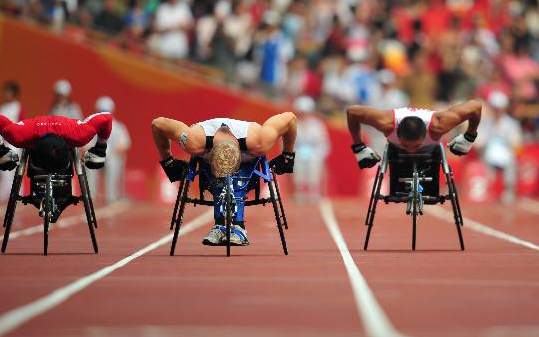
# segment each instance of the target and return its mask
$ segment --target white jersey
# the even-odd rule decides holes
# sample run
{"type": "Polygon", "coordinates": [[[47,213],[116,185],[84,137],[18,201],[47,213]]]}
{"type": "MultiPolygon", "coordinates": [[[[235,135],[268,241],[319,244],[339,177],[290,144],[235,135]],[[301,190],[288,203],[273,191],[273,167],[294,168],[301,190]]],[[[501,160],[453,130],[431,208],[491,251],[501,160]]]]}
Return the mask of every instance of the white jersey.
{"type": "Polygon", "coordinates": [[[406,108],[398,108],[393,110],[394,126],[392,132],[386,137],[388,142],[400,148],[400,143],[399,139],[397,135],[397,128],[400,123],[404,118],[413,116],[421,118],[425,124],[427,129],[427,133],[421,148],[428,147],[437,144],[441,141],[438,139],[433,139],[430,132],[430,127],[433,116],[436,112],[431,110],[426,109],[422,109],[412,108],[404,107],[406,108]]]}
{"type": "Polygon", "coordinates": [[[248,128],[252,122],[238,120],[227,118],[216,118],[197,123],[195,124],[201,126],[204,130],[205,135],[208,137],[213,137],[219,128],[223,127],[227,127],[234,136],[238,139],[243,139],[247,138],[248,128]]]}

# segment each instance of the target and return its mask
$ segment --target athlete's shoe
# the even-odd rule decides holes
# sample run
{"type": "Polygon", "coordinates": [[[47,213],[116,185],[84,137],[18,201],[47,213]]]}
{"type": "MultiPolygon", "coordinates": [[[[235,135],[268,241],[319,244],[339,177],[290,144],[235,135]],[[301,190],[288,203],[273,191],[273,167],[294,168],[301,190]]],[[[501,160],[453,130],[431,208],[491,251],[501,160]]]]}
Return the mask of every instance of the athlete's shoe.
{"type": "MultiPolygon", "coordinates": [[[[250,244],[250,243],[247,237],[247,231],[243,228],[238,225],[233,225],[231,228],[230,240],[230,244],[234,246],[246,246],[250,244]]],[[[226,245],[226,233],[225,231],[225,236],[224,240],[226,245]]],[[[226,231],[226,227],[225,230],[226,231]]]]}
{"type": "Polygon", "coordinates": [[[203,245],[216,246],[222,245],[226,245],[226,227],[222,225],[215,225],[208,233],[202,242],[203,245]]]}

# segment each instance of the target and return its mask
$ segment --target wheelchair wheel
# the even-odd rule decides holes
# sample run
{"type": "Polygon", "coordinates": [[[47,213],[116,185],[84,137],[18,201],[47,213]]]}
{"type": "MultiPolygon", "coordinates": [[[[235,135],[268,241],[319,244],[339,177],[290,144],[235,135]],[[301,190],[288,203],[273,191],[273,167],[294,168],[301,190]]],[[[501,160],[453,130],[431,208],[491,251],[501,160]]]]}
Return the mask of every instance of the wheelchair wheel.
{"type": "Polygon", "coordinates": [[[98,247],[94,229],[94,226],[97,227],[97,224],[95,220],[95,215],[93,215],[93,205],[91,202],[91,198],[89,193],[89,189],[87,189],[87,185],[86,178],[84,171],[82,175],[81,173],[78,177],[81,190],[84,208],[90,234],[93,248],[94,252],[98,254],[98,247]]]}
{"type": "MultiPolygon", "coordinates": [[[[273,184],[269,180],[268,185],[270,191],[270,195],[274,211],[278,229],[284,254],[288,256],[288,253],[286,241],[283,229],[283,226],[281,222],[281,218],[279,214],[275,192],[273,188],[273,184]]],[[[274,180],[275,182],[275,186],[277,186],[276,184],[276,180],[274,180]]],[[[284,218],[285,223],[286,225],[286,219],[284,218]]],[[[277,192],[278,194],[278,190],[277,188],[277,192]]],[[[284,216],[284,211],[283,214],[284,216]]]]}
{"type": "MultiPolygon", "coordinates": [[[[98,225],[97,224],[97,219],[95,213],[93,202],[89,186],[88,179],[86,174],[86,170],[84,166],[84,165],[81,166],[82,170],[84,179],[84,187],[86,191],[86,195],[88,199],[90,211],[92,222],[95,228],[97,229],[98,225]]],[[[81,189],[82,191],[82,187],[81,185],[81,189]]]]}
{"type": "Polygon", "coordinates": [[[225,213],[226,236],[226,248],[227,256],[230,256],[230,237],[231,233],[232,215],[232,200],[233,196],[231,190],[232,178],[229,176],[226,181],[226,186],[225,205],[225,209],[226,215],[225,213]]]}
{"type": "Polygon", "coordinates": [[[416,232],[417,220],[419,204],[417,191],[414,191],[412,198],[412,233],[412,250],[415,250],[416,246],[416,232]]]}
{"type": "Polygon", "coordinates": [[[451,201],[454,217],[456,227],[457,231],[461,250],[465,250],[463,239],[462,232],[460,227],[463,226],[462,213],[461,215],[460,207],[458,199],[458,196],[452,175],[451,170],[446,176],[447,183],[448,187],[449,196],[451,201]]]}
{"type": "Polygon", "coordinates": [[[2,248],[1,250],[3,254],[7,247],[8,242],[13,220],[16,207],[19,197],[19,193],[22,183],[23,179],[23,175],[15,174],[13,181],[7,208],[6,211],[3,226],[5,229],[4,236],[2,244],[2,248]]]}
{"type": "Polygon", "coordinates": [[[277,180],[277,176],[273,171],[272,173],[273,178],[272,176],[274,182],[277,199],[279,205],[281,217],[282,219],[282,224],[287,231],[288,229],[288,225],[284,209],[280,192],[277,180]]]}
{"type": "Polygon", "coordinates": [[[376,175],[371,194],[367,215],[365,221],[365,225],[368,227],[365,239],[364,247],[365,252],[368,248],[369,241],[375,215],[376,212],[376,208],[379,198],[381,187],[383,180],[384,174],[381,170],[380,164],[377,169],[376,175]]]}
{"type": "Polygon", "coordinates": [[[186,181],[185,186],[182,192],[181,202],[177,216],[175,220],[175,226],[173,238],[171,246],[170,255],[173,256],[174,254],[179,234],[179,232],[183,218],[183,215],[185,210],[185,206],[187,202],[188,193],[189,189],[190,183],[189,181],[186,181]]]}
{"type": "Polygon", "coordinates": [[[44,224],[44,255],[47,255],[48,247],[48,240],[49,228],[51,220],[53,208],[52,184],[52,176],[48,174],[46,181],[46,185],[45,196],[43,200],[42,210],[43,214],[44,224]]]}

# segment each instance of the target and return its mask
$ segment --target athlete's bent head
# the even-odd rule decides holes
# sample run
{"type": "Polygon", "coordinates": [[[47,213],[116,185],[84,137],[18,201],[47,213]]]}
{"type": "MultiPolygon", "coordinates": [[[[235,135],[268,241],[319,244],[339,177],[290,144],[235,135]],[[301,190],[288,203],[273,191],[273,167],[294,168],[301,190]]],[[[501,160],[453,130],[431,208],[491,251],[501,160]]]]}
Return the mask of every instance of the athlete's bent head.
{"type": "Polygon", "coordinates": [[[41,137],[38,141],[34,149],[32,158],[35,164],[49,173],[58,173],[68,167],[70,159],[70,147],[64,139],[56,134],[48,133],[41,137]]]}
{"type": "Polygon", "coordinates": [[[421,118],[414,116],[410,116],[404,118],[399,124],[397,130],[397,135],[399,139],[401,147],[408,152],[412,153],[418,150],[422,145],[426,136],[426,126],[424,122],[421,118]]]}
{"type": "Polygon", "coordinates": [[[241,152],[238,143],[230,140],[223,140],[217,143],[214,143],[213,147],[210,153],[210,164],[211,170],[215,177],[224,177],[233,174],[237,172],[240,166],[241,162],[241,152]]]}

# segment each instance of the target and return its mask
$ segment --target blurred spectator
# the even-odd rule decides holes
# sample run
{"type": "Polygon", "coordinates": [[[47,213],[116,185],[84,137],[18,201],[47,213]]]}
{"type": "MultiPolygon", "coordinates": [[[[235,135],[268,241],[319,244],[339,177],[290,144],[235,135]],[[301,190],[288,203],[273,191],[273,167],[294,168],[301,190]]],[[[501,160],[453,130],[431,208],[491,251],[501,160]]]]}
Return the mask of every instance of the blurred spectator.
{"type": "MultiPolygon", "coordinates": [[[[392,110],[396,108],[410,106],[409,98],[398,86],[395,74],[389,70],[384,69],[378,72],[377,76],[381,85],[381,93],[379,98],[374,102],[373,107],[383,110],[392,110]]],[[[369,146],[378,153],[383,153],[387,142],[386,138],[383,133],[380,132],[372,127],[364,124],[361,131],[368,135],[369,142],[369,146]]]]}
{"type": "MultiPolygon", "coordinates": [[[[20,102],[19,103],[20,87],[16,82],[9,81],[4,84],[2,102],[0,106],[0,114],[7,117],[14,122],[18,122],[24,118],[20,102]]],[[[0,172],[0,202],[5,202],[8,200],[14,176],[15,170],[5,171],[0,172]]],[[[20,156],[21,154],[20,149],[12,147],[20,156]]]]}
{"type": "Polygon", "coordinates": [[[150,42],[150,48],[162,57],[174,59],[184,58],[188,56],[189,52],[189,45],[188,34],[194,22],[190,7],[186,0],[168,0],[160,4],[156,10],[153,31],[154,33],[150,42]]]}
{"type": "Polygon", "coordinates": [[[491,113],[483,117],[478,130],[478,137],[476,141],[477,148],[481,150],[483,159],[491,170],[491,176],[494,181],[496,171],[503,171],[504,191],[501,197],[502,203],[507,204],[514,202],[516,194],[517,170],[518,169],[516,157],[522,146],[522,129],[518,122],[506,113],[509,106],[509,99],[502,91],[493,91],[488,98],[488,105],[491,109],[491,113]]]}
{"type": "Polygon", "coordinates": [[[71,85],[69,81],[65,79],[62,79],[57,81],[54,85],[54,100],[48,114],[51,115],[56,115],[63,116],[74,119],[83,119],[83,115],[79,106],[77,103],[71,100],[71,93],[72,89],[71,85]]]}
{"type": "Polygon", "coordinates": [[[116,35],[123,31],[124,26],[124,22],[121,16],[119,15],[116,0],[105,0],[103,9],[98,13],[94,20],[94,24],[96,29],[106,34],[111,35],[116,35]]]}
{"type": "Polygon", "coordinates": [[[279,13],[272,10],[264,13],[264,28],[258,32],[255,38],[257,44],[256,51],[257,56],[256,60],[260,67],[260,80],[264,91],[269,95],[273,97],[280,97],[280,91],[283,87],[287,79],[287,64],[292,58],[294,54],[294,48],[290,40],[286,38],[280,28],[281,18],[279,13]]]}
{"type": "Polygon", "coordinates": [[[325,170],[325,162],[330,150],[330,141],[325,123],[315,115],[316,103],[310,96],[300,96],[294,102],[294,111],[298,113],[297,128],[296,154],[294,172],[295,196],[299,202],[317,202],[321,197],[323,190],[323,181],[325,170]]]}
{"type": "MultiPolygon", "coordinates": [[[[106,160],[104,170],[87,170],[88,180],[92,196],[96,197],[99,194],[100,178],[104,173],[104,185],[106,193],[105,196],[106,203],[111,203],[125,197],[125,167],[128,151],[131,146],[131,140],[125,124],[118,120],[113,116],[112,129],[107,148],[106,160]]],[[[114,113],[115,109],[115,103],[109,96],[101,96],[96,102],[96,112],[107,112],[114,113]]]]}
{"type": "Polygon", "coordinates": [[[427,63],[427,56],[426,52],[419,51],[413,58],[410,74],[404,79],[404,86],[405,90],[409,96],[411,105],[420,108],[427,108],[433,106],[436,97],[437,87],[437,82],[436,77],[432,70],[429,67],[427,63]]]}
{"type": "MultiPolygon", "coordinates": [[[[167,59],[188,59],[218,68],[221,72],[209,71],[203,67],[191,67],[180,61],[172,65],[183,71],[200,71],[203,75],[224,73],[226,82],[240,84],[247,88],[261,88],[270,97],[292,98],[304,94],[316,98],[317,110],[342,119],[343,105],[359,103],[372,104],[380,101],[381,84],[376,75],[381,68],[391,70],[396,76],[396,81],[409,96],[412,105],[429,108],[439,105],[451,105],[477,94],[486,98],[493,90],[502,90],[517,104],[536,102],[539,92],[539,7],[536,1],[498,0],[431,0],[383,1],[365,0],[134,0],[5,0],[0,2],[0,10],[25,19],[55,27],[61,27],[66,19],[79,26],[80,30],[67,26],[63,33],[79,42],[97,38],[139,54],[147,53],[167,59]],[[95,27],[112,35],[113,39],[102,34],[94,34],[88,29],[89,21],[96,22],[95,27]]],[[[527,121],[528,129],[536,125],[527,121]]]]}

